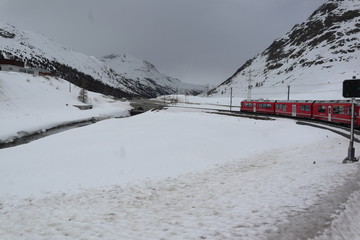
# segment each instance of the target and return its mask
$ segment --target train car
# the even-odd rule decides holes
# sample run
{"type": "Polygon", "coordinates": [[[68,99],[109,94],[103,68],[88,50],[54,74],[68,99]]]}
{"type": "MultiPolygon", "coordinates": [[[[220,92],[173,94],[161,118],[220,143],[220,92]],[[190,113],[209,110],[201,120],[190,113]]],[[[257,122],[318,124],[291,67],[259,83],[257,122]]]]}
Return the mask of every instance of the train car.
{"type": "MultiPolygon", "coordinates": [[[[272,114],[289,116],[294,117],[308,118],[325,121],[343,124],[351,124],[351,100],[335,100],[315,101],[311,100],[295,101],[277,101],[255,100],[246,100],[241,102],[241,107],[240,111],[248,112],[272,114]]],[[[356,101],[355,106],[355,125],[359,127],[360,125],[360,101],[356,101]]]]}
{"type": "Polygon", "coordinates": [[[302,101],[277,101],[275,104],[275,114],[289,116],[307,118],[312,118],[312,112],[314,101],[306,100],[302,101]]]}
{"type": "Polygon", "coordinates": [[[263,113],[274,114],[275,112],[275,105],[276,101],[258,100],[246,100],[241,102],[241,111],[248,112],[263,113]]]}
{"type": "Polygon", "coordinates": [[[253,101],[249,100],[251,101],[246,100],[244,101],[242,101],[240,105],[240,111],[247,112],[254,112],[253,103],[253,101]]]}
{"type": "MultiPolygon", "coordinates": [[[[346,124],[351,124],[351,100],[330,100],[328,101],[315,101],[313,108],[313,118],[315,119],[332,122],[346,124]]],[[[360,126],[360,102],[356,102],[355,109],[355,124],[360,126]]]]}

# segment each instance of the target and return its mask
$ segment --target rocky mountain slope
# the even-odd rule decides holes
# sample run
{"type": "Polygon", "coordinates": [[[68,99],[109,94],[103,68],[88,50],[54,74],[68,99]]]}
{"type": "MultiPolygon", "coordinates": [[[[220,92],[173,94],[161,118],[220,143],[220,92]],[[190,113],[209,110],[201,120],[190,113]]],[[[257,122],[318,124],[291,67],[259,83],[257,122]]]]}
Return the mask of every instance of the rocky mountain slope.
{"type": "Polygon", "coordinates": [[[208,92],[209,95],[229,95],[230,88],[233,88],[233,94],[239,97],[258,99],[283,99],[287,97],[288,88],[290,89],[291,99],[305,99],[332,98],[342,98],[342,82],[355,76],[359,78],[360,54],[360,0],[330,0],[320,7],[304,22],[296,25],[284,36],[274,41],[266,50],[249,60],[236,71],[232,76],[217,87],[208,92]]]}
{"type": "Polygon", "coordinates": [[[108,57],[101,60],[95,57],[85,55],[63,46],[51,40],[40,34],[29,31],[22,31],[8,24],[0,24],[0,58],[9,58],[26,62],[27,66],[31,67],[47,69],[56,75],[84,88],[94,91],[118,97],[155,97],[164,94],[173,94],[179,89],[193,93],[201,92],[204,88],[200,86],[183,83],[180,81],[159,73],[153,65],[145,61],[132,59],[131,61],[113,61],[108,57]],[[116,71],[120,69],[120,73],[116,71]]]}
{"type": "Polygon", "coordinates": [[[130,55],[126,54],[119,55],[113,54],[108,55],[104,56],[99,59],[112,69],[122,77],[128,79],[133,79],[137,81],[139,85],[150,86],[155,90],[158,89],[160,92],[162,88],[166,89],[170,93],[174,93],[174,90],[181,94],[185,94],[186,93],[195,95],[205,90],[205,86],[191,84],[182,82],[178,79],[170,77],[158,71],[154,65],[147,61],[138,59],[130,55]]]}

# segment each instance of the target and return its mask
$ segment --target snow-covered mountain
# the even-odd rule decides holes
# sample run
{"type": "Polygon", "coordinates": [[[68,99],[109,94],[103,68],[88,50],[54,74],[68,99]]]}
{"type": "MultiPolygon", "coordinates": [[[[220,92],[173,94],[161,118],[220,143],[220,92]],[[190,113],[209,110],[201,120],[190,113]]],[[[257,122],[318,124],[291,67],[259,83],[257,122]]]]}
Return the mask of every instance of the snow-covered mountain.
{"type": "Polygon", "coordinates": [[[116,58],[103,60],[77,52],[53,41],[40,34],[29,31],[22,31],[8,24],[0,24],[0,58],[11,58],[18,60],[25,61],[28,66],[46,69],[63,78],[79,86],[95,91],[119,97],[155,97],[164,94],[171,94],[176,92],[177,88],[193,93],[202,91],[204,87],[195,85],[187,84],[160,73],[150,63],[133,58],[125,61],[116,61],[116,58]],[[142,72],[137,70],[142,68],[142,72]]]}
{"type": "Polygon", "coordinates": [[[360,0],[330,0],[320,7],[304,22],[296,25],[284,36],[274,41],[266,50],[249,60],[236,71],[232,76],[217,87],[208,92],[209,95],[229,95],[231,87],[235,96],[244,98],[251,97],[255,99],[283,99],[287,97],[288,85],[290,89],[290,99],[305,99],[334,98],[338,99],[342,98],[342,82],[355,76],[359,78],[360,68],[360,0]]]}
{"type": "Polygon", "coordinates": [[[205,86],[191,84],[182,82],[178,79],[170,77],[158,71],[154,65],[147,61],[138,59],[130,55],[126,54],[111,54],[103,57],[101,59],[104,63],[112,69],[123,78],[136,80],[140,84],[146,86],[152,86],[155,91],[157,87],[161,92],[161,88],[166,88],[171,94],[175,90],[181,94],[187,93],[192,94],[196,94],[205,91],[205,86]]]}

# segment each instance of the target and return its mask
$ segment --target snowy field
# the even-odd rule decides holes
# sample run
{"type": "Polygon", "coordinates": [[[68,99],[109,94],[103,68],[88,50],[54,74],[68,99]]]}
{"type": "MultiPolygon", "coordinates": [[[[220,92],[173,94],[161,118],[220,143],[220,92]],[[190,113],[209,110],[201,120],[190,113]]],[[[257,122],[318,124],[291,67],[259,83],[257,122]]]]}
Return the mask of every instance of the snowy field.
{"type": "MultiPolygon", "coordinates": [[[[106,120],[93,125],[64,132],[24,145],[0,151],[1,175],[0,235],[4,239],[295,239],[293,234],[301,240],[316,236],[317,232],[327,229],[332,236],[342,236],[341,227],[328,227],[332,218],[343,212],[347,198],[358,187],[357,183],[358,164],[340,164],[347,152],[348,140],[323,130],[297,125],[291,120],[264,121],[208,114],[192,110],[171,109],[164,111],[147,113],[130,118],[106,120]]],[[[358,228],[347,225],[345,236],[359,234],[358,228]]],[[[354,194],[350,207],[357,203],[359,196],[354,194]]],[[[358,216],[352,212],[353,219],[358,216]]]]}
{"type": "MultiPolygon", "coordinates": [[[[360,178],[358,164],[342,164],[348,148],[348,140],[332,132],[311,127],[298,125],[292,119],[260,120],[211,114],[204,110],[175,107],[164,110],[148,112],[134,117],[109,119],[85,127],[74,129],[34,141],[28,144],[0,150],[0,239],[104,239],[108,240],[149,239],[277,239],[315,239],[319,240],[336,239],[360,239],[358,224],[360,220],[360,178]]],[[[93,118],[108,118],[116,116],[127,116],[130,103],[115,101],[98,94],[88,93],[95,108],[87,111],[81,111],[71,105],[79,103],[77,97],[79,89],[68,91],[69,84],[65,80],[42,78],[13,73],[0,73],[0,109],[1,137],[3,141],[24,132],[43,130],[62,123],[93,118]]],[[[200,106],[205,108],[220,104],[226,109],[227,99],[190,98],[185,106],[200,106]]]]}

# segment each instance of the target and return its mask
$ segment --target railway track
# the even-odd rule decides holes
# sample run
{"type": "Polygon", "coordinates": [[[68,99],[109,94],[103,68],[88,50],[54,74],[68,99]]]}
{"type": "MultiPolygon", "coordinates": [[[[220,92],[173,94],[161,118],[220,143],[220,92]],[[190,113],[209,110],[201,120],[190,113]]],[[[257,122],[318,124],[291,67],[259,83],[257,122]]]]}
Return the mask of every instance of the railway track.
{"type": "MultiPolygon", "coordinates": [[[[168,105],[163,102],[155,100],[139,100],[140,105],[144,103],[153,108],[156,108],[156,106],[163,108],[167,108],[172,107],[177,108],[194,109],[203,110],[209,113],[213,114],[217,114],[236,117],[244,117],[259,120],[274,120],[278,118],[284,118],[291,119],[295,120],[297,124],[301,125],[305,125],[331,131],[347,138],[350,138],[350,126],[341,125],[337,123],[327,122],[319,120],[291,117],[292,116],[276,115],[259,113],[249,112],[232,111],[223,109],[202,107],[195,104],[191,106],[186,106],[168,105]]],[[[355,135],[360,136],[360,128],[354,130],[355,135]]],[[[223,105],[209,104],[220,107],[231,107],[229,106],[223,105]]],[[[238,108],[239,110],[240,106],[233,106],[233,108],[238,108]]],[[[357,139],[354,141],[359,142],[360,140],[357,139]]],[[[150,109],[148,107],[145,111],[150,109]]]]}
{"type": "MultiPolygon", "coordinates": [[[[297,125],[302,125],[318,128],[330,131],[340,135],[346,138],[350,138],[350,126],[340,125],[340,124],[318,120],[302,118],[290,117],[292,116],[275,115],[259,113],[224,110],[213,108],[196,107],[176,106],[166,106],[169,107],[173,107],[193,109],[204,110],[208,113],[213,114],[217,114],[236,117],[242,117],[254,119],[259,120],[268,120],[272,121],[273,120],[283,118],[295,120],[297,125]]],[[[354,134],[360,137],[360,129],[355,129],[354,134]]],[[[360,140],[355,137],[354,141],[360,144],[360,140]]]]}
{"type": "MultiPolygon", "coordinates": [[[[309,126],[322,129],[331,131],[347,138],[350,138],[350,126],[341,125],[336,123],[326,122],[318,120],[301,118],[291,117],[289,116],[273,115],[258,113],[236,112],[232,112],[224,110],[222,110],[217,114],[233,116],[246,117],[261,120],[274,120],[277,118],[281,118],[292,119],[296,121],[296,124],[301,125],[309,126]],[[342,131],[337,130],[337,129],[341,129],[342,131]]],[[[355,129],[354,134],[359,136],[360,134],[360,129],[355,129]]],[[[360,140],[355,138],[356,142],[360,143],[360,140]]]]}

